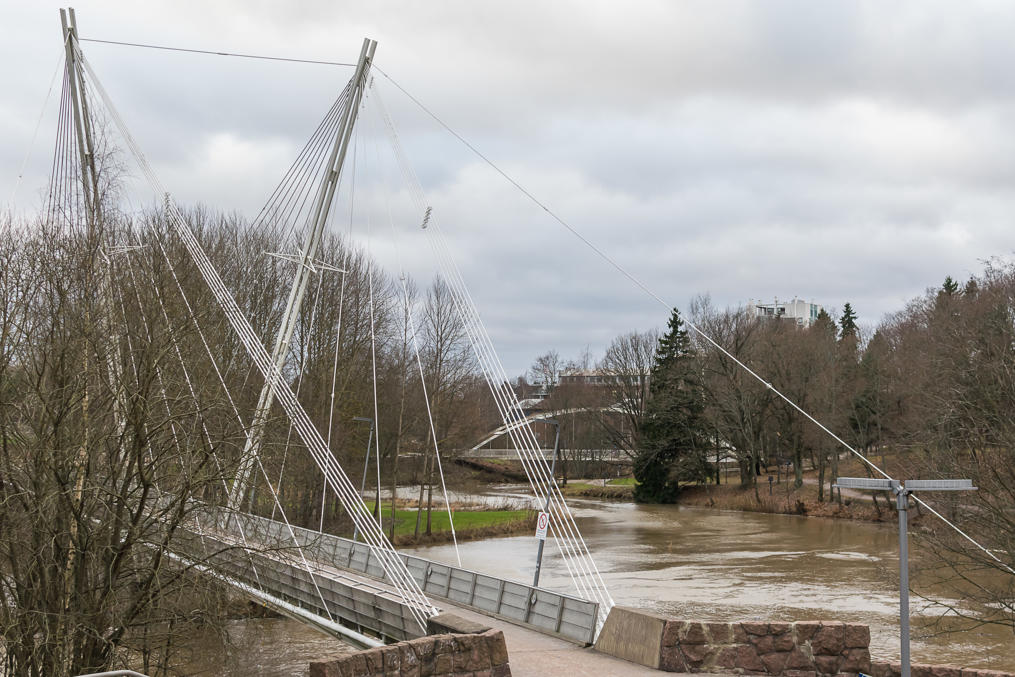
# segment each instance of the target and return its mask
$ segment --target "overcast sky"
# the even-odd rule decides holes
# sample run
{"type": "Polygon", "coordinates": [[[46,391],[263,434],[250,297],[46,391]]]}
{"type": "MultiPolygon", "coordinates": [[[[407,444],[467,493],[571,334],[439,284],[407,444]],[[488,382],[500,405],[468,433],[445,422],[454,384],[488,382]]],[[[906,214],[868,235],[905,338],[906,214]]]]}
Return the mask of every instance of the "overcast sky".
{"type": "MultiPolygon", "coordinates": [[[[851,301],[862,323],[873,324],[948,275],[963,281],[992,256],[1010,257],[1015,239],[1015,2],[589,2],[217,2],[79,2],[75,4],[82,37],[335,61],[355,61],[364,35],[379,40],[375,63],[561,216],[670,303],[685,309],[693,295],[708,293],[718,305],[797,296],[834,310],[851,301]]],[[[626,281],[378,76],[375,81],[510,375],[522,373],[537,354],[552,348],[571,358],[587,344],[595,356],[618,333],[665,325],[666,311],[626,281]]],[[[84,43],[84,50],[163,182],[178,200],[254,216],[352,72],[349,68],[246,60],[84,43]]],[[[0,202],[29,212],[39,205],[51,155],[59,84],[42,107],[61,52],[58,4],[1,0],[0,5],[0,202]],[[39,132],[15,196],[17,177],[42,111],[39,132]]],[[[392,186],[398,250],[410,274],[425,280],[435,269],[402,186],[392,186]]],[[[364,211],[353,224],[353,235],[395,273],[397,240],[364,211]]],[[[375,111],[362,121],[364,155],[389,156],[375,111]]],[[[378,158],[374,178],[383,186],[391,173],[378,158]]],[[[155,198],[141,189],[132,199],[142,206],[155,198]]]]}

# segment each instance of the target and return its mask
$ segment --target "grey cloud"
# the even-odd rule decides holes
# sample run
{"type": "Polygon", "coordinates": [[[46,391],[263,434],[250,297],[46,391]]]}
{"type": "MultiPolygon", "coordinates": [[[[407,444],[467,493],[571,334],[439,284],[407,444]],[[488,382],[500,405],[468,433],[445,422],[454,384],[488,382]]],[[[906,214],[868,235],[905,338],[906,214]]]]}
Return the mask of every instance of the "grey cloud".
{"type": "MultiPolygon", "coordinates": [[[[1015,172],[1015,82],[1013,78],[1015,6],[986,2],[829,2],[535,3],[333,3],[217,2],[108,3],[77,0],[78,15],[85,36],[333,60],[354,60],[364,34],[380,40],[376,64],[667,300],[683,307],[698,293],[710,292],[718,306],[794,294],[838,308],[847,300],[870,323],[949,275],[963,279],[990,256],[1010,254],[1015,172]]],[[[535,355],[552,347],[571,357],[586,345],[599,352],[614,334],[664,324],[667,314],[486,167],[378,74],[375,81],[511,374],[522,372],[535,355]]],[[[175,197],[254,215],[347,78],[349,69],[226,59],[85,43],[86,52],[155,167],[175,197]]],[[[0,103],[0,200],[10,192],[60,47],[57,8],[10,2],[0,5],[0,22],[17,28],[5,43],[4,99],[0,103]]],[[[371,249],[389,271],[398,267],[380,173],[391,169],[381,127],[370,111],[360,126],[363,152],[384,159],[362,163],[354,237],[366,241],[366,213],[372,214],[371,249]]],[[[415,206],[399,191],[391,202],[402,262],[413,276],[426,281],[434,269],[415,206]]],[[[51,109],[42,126],[18,202],[31,202],[45,179],[54,123],[51,109]]],[[[334,218],[334,229],[349,227],[344,205],[334,218]]]]}

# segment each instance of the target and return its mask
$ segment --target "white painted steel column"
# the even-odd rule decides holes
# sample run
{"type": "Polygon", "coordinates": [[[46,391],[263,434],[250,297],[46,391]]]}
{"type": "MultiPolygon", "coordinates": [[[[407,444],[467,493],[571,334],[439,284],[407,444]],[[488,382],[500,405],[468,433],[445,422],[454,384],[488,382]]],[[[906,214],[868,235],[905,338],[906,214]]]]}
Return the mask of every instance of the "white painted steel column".
{"type": "Polygon", "coordinates": [[[376,41],[365,38],[356,70],[350,83],[352,87],[346,109],[342,114],[336,139],[311,217],[299,263],[297,265],[293,284],[271,356],[275,369],[265,383],[262,389],[227,504],[230,509],[238,510],[245,494],[262,441],[266,422],[274,399],[273,393],[286,361],[303,299],[314,267],[313,262],[323,236],[323,232],[338,185],[359,107],[369,74],[370,65],[376,48],[376,41]]]}

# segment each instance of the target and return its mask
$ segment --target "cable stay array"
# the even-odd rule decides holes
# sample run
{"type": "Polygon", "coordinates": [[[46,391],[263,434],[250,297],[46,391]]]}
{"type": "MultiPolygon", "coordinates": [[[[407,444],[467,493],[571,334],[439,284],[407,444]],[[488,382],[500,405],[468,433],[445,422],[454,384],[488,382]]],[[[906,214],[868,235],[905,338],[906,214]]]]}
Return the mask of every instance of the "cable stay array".
{"type": "MultiPolygon", "coordinates": [[[[79,68],[79,74],[65,77],[64,103],[74,98],[74,81],[87,82],[94,101],[99,101],[155,194],[166,196],[163,216],[173,234],[183,246],[207,288],[267,385],[273,399],[277,399],[296,433],[357,528],[404,604],[412,610],[422,628],[427,617],[436,612],[367,510],[361,498],[282,375],[280,361],[272,359],[174,202],[170,199],[88,61],[81,52],[72,31],[68,31],[69,71],[79,68]]],[[[282,229],[302,214],[310,214],[312,200],[314,218],[327,221],[325,201],[337,190],[337,173],[333,166],[323,171],[314,150],[344,119],[351,133],[350,115],[358,104],[347,89],[329,112],[299,159],[283,179],[282,188],[272,196],[258,221],[282,229]],[[315,190],[309,188],[314,173],[327,175],[332,181],[315,190]]],[[[71,210],[75,212],[64,219],[76,219],[78,211],[95,212],[84,193],[76,187],[87,183],[74,180],[72,140],[81,143],[82,135],[73,133],[65,104],[61,111],[61,119],[48,212],[52,215],[71,210]]],[[[241,429],[250,431],[243,421],[216,358],[201,327],[203,314],[193,307],[159,231],[151,229],[147,237],[138,236],[134,243],[158,256],[169,271],[206,354],[241,429]]],[[[171,342],[196,408],[201,398],[193,388],[190,372],[175,336],[171,342]]],[[[262,464],[256,454],[244,460],[248,469],[256,466],[272,493],[272,500],[288,525],[288,520],[262,464]]],[[[301,262],[313,261],[314,248],[305,248],[301,262]]],[[[252,547],[238,522],[244,547],[252,547]]],[[[226,491],[232,496],[240,482],[234,482],[226,491]]],[[[311,567],[300,550],[299,556],[308,572],[311,567]]],[[[159,292],[159,307],[165,312],[165,305],[159,292]]],[[[202,419],[203,435],[209,436],[202,419]]],[[[139,276],[130,270],[135,283],[139,276]]],[[[169,322],[168,313],[161,320],[169,322]]]]}
{"type": "MultiPolygon", "coordinates": [[[[355,122],[369,112],[375,138],[384,137],[417,219],[412,230],[427,240],[439,278],[446,284],[459,322],[525,472],[535,501],[550,513],[549,532],[577,594],[600,605],[599,628],[615,603],[515,394],[441,224],[441,211],[432,207],[402,145],[396,126],[370,74],[372,67],[523,194],[629,281],[668,310],[673,306],[537,198],[372,63],[376,43],[366,40],[352,78],[338,95],[247,229],[279,247],[263,253],[267,265],[280,266],[290,290],[285,306],[274,307],[255,325],[251,318],[267,294],[244,296],[246,290],[231,290],[182,211],[168,194],[81,49],[72,12],[64,31],[66,58],[44,222],[55,228],[102,240],[100,297],[112,343],[125,350],[132,377],[140,378],[134,340],[152,342],[160,331],[168,334],[173,369],[183,383],[174,383],[162,365],[156,369],[156,388],[170,420],[185,400],[195,424],[190,431],[173,421],[167,431],[182,460],[189,439],[196,438],[210,449],[220,470],[224,511],[207,512],[225,519],[195,517],[194,528],[200,539],[234,528],[256,579],[260,580],[252,552],[264,545],[250,541],[241,520],[227,517],[252,508],[255,490],[266,486],[274,519],[278,515],[285,524],[299,566],[308,572],[324,608],[329,608],[317,584],[317,571],[305,555],[285,509],[281,489],[291,446],[304,448],[321,475],[321,532],[326,498],[334,496],[348,514],[357,538],[366,543],[398,595],[422,628],[436,611],[386,537],[380,520],[381,478],[380,405],[377,386],[377,338],[371,217],[366,217],[368,320],[372,390],[372,449],[375,459],[378,518],[374,516],[332,450],[347,271],[351,270],[356,174],[368,161],[355,122]],[[317,428],[300,400],[306,366],[295,358],[294,334],[302,316],[311,332],[320,320],[324,275],[341,275],[326,428],[317,428]],[[107,199],[102,160],[89,120],[101,113],[117,132],[155,197],[164,201],[159,220],[119,221],[103,213],[107,199]],[[245,439],[234,478],[226,479],[225,463],[217,456],[201,403],[205,397],[195,384],[196,358],[209,371],[226,400],[230,429],[245,439]],[[349,191],[348,225],[343,261],[321,258],[321,242],[338,217],[332,207],[343,188],[349,191]],[[278,476],[270,475],[261,455],[265,431],[276,403],[287,427],[278,476]],[[212,302],[241,348],[244,362],[217,354],[209,337],[207,303],[212,302]],[[252,416],[228,377],[245,366],[262,385],[252,416]],[[173,247],[181,247],[203,284],[199,294],[189,286],[173,247]],[[114,327],[133,322],[141,328],[139,338],[114,327]],[[181,344],[184,331],[197,338],[197,350],[181,344]],[[141,289],[153,289],[155,307],[143,303],[141,289]],[[185,322],[173,318],[173,305],[181,304],[185,322]]],[[[388,204],[386,219],[394,244],[408,340],[419,376],[428,425],[426,445],[432,445],[459,566],[461,562],[432,407],[433,383],[427,384],[418,326],[402,260],[399,231],[388,204]]],[[[692,322],[684,320],[690,329],[881,476],[889,478],[877,465],[790,399],[692,322]]],[[[998,557],[918,497],[913,499],[1014,575],[998,557]]],[[[118,394],[119,360],[111,359],[103,366],[111,391],[118,394]]],[[[380,151],[374,146],[373,163],[381,165],[380,151]]]]}

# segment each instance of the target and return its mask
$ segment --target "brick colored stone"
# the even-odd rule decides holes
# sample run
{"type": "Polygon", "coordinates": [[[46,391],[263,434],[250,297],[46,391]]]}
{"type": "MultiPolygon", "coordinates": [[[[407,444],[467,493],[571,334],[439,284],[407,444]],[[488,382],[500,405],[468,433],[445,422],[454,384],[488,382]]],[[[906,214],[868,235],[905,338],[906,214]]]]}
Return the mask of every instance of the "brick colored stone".
{"type": "Polygon", "coordinates": [[[796,645],[791,632],[789,630],[773,637],[773,646],[775,651],[791,651],[796,645]]]}
{"type": "Polygon", "coordinates": [[[680,642],[683,644],[705,644],[709,642],[709,639],[705,632],[704,624],[698,622],[692,621],[687,623],[685,627],[680,634],[680,642]]]}
{"type": "Polygon", "coordinates": [[[746,670],[761,672],[765,670],[765,666],[758,655],[754,647],[748,644],[737,646],[736,663],[735,667],[746,670]]]}
{"type": "Polygon", "coordinates": [[[774,675],[780,675],[785,669],[789,654],[786,652],[769,653],[760,657],[765,666],[767,672],[774,675]]]}
{"type": "Polygon", "coordinates": [[[752,636],[751,641],[760,656],[772,653],[774,650],[774,641],[772,635],[765,635],[763,636],[752,636]]]}
{"type": "Polygon", "coordinates": [[[799,647],[794,647],[788,654],[786,666],[786,670],[802,670],[806,671],[814,669],[814,664],[810,657],[799,647]]]}
{"type": "Polygon", "coordinates": [[[776,635],[788,632],[790,632],[792,628],[792,624],[787,622],[772,622],[768,624],[769,626],[769,634],[776,635]]]}
{"type": "Polygon", "coordinates": [[[383,648],[382,652],[383,656],[384,672],[399,672],[401,667],[400,654],[400,650],[398,646],[394,645],[383,648]]]}
{"type": "Polygon", "coordinates": [[[728,644],[732,642],[732,627],[730,623],[709,622],[705,624],[707,630],[714,644],[728,644]]]}
{"type": "Polygon", "coordinates": [[[729,670],[736,668],[737,660],[738,648],[734,646],[725,646],[717,653],[714,663],[714,667],[729,670]]]}
{"type": "Polygon", "coordinates": [[[369,674],[379,673],[383,675],[384,669],[383,654],[381,648],[376,648],[364,651],[361,654],[366,664],[365,670],[369,674]]]}
{"type": "Polygon", "coordinates": [[[453,654],[449,653],[443,654],[435,654],[433,666],[433,675],[445,675],[451,673],[453,669],[453,654]]]}
{"type": "Polygon", "coordinates": [[[670,620],[665,622],[662,633],[661,644],[662,647],[671,647],[679,644],[680,638],[680,633],[684,623],[670,620]]]}
{"type": "Polygon", "coordinates": [[[845,624],[844,629],[844,642],[846,648],[869,648],[870,642],[870,633],[869,626],[860,624],[845,624]]]}
{"type": "Polygon", "coordinates": [[[502,631],[498,630],[490,630],[484,634],[492,666],[502,665],[508,663],[508,654],[505,637],[502,631]]]}
{"type": "Polygon", "coordinates": [[[671,672],[685,673],[688,672],[688,667],[679,646],[665,646],[661,649],[660,660],[660,669],[664,671],[671,672]]]}
{"type": "Polygon", "coordinates": [[[837,656],[844,650],[844,627],[842,623],[833,622],[821,623],[821,627],[815,635],[810,640],[813,655],[818,656],[837,656]]]}
{"type": "Polygon", "coordinates": [[[366,659],[362,653],[352,654],[350,661],[343,668],[352,674],[368,674],[368,664],[366,659]]]}
{"type": "Polygon", "coordinates": [[[806,642],[812,639],[815,634],[821,629],[822,623],[815,621],[809,621],[805,622],[797,622],[793,624],[793,632],[795,633],[798,643],[806,642]]]}
{"type": "Polygon", "coordinates": [[[837,655],[818,655],[814,657],[814,665],[818,673],[822,675],[836,675],[839,671],[839,667],[842,661],[841,657],[837,655]]]}
{"type": "Polygon", "coordinates": [[[932,674],[936,677],[961,677],[962,670],[958,666],[950,665],[935,665],[933,667],[932,674]]]}
{"type": "Polygon", "coordinates": [[[414,646],[411,642],[407,642],[396,645],[399,649],[400,657],[399,656],[400,669],[410,669],[419,665],[420,661],[414,646]]]}
{"type": "MultiPolygon", "coordinates": [[[[869,651],[865,648],[847,648],[845,654],[844,659],[839,668],[839,672],[855,673],[859,672],[870,673],[871,669],[871,663],[869,651]]],[[[952,677],[959,677],[957,675],[952,677]]]]}
{"type": "Polygon", "coordinates": [[[733,642],[737,644],[747,643],[749,641],[747,633],[742,623],[732,624],[733,638],[733,642]]]}
{"type": "Polygon", "coordinates": [[[491,669],[491,677],[511,677],[511,673],[509,665],[505,664],[503,665],[496,666],[491,669]]]}
{"type": "Polygon", "coordinates": [[[683,644],[679,647],[682,652],[689,668],[699,668],[706,660],[712,651],[712,646],[705,644],[683,644]]]}
{"type": "Polygon", "coordinates": [[[746,622],[741,624],[749,635],[765,635],[769,633],[769,624],[766,622],[746,622]]]}
{"type": "Polygon", "coordinates": [[[893,674],[891,664],[887,661],[872,661],[871,668],[871,673],[872,677],[892,677],[893,674]]]}

